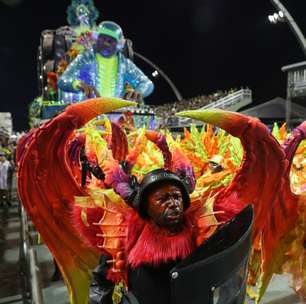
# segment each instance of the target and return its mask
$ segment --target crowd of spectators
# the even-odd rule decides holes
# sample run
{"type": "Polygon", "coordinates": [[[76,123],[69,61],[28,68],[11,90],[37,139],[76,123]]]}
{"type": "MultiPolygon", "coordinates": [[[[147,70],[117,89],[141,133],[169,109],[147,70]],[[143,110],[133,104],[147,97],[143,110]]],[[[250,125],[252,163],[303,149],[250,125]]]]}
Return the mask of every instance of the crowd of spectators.
{"type": "Polygon", "coordinates": [[[211,103],[213,103],[227,96],[236,92],[237,91],[236,87],[227,91],[220,90],[215,93],[207,95],[201,95],[172,103],[167,103],[160,105],[156,106],[152,106],[155,113],[159,118],[161,122],[165,125],[169,124],[168,120],[169,120],[178,112],[183,111],[187,109],[192,110],[201,108],[211,103]]]}
{"type": "Polygon", "coordinates": [[[187,108],[191,110],[196,109],[198,109],[216,101],[229,95],[237,91],[236,89],[232,89],[228,91],[222,91],[220,90],[213,94],[205,95],[201,95],[179,101],[172,103],[167,103],[153,107],[154,110],[156,115],[161,115],[165,114],[169,115],[169,113],[174,114],[177,112],[185,110],[187,108]]]}

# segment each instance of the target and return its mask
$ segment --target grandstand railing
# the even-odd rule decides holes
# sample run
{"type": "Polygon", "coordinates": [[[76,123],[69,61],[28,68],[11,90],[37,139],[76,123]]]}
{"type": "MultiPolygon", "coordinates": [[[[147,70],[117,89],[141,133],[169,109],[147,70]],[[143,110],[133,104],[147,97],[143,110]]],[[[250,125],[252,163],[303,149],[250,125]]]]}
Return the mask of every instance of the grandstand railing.
{"type": "MultiPolygon", "coordinates": [[[[222,98],[201,108],[201,110],[212,108],[227,109],[225,110],[236,111],[240,109],[240,108],[249,104],[252,103],[252,91],[249,89],[241,89],[222,98]]],[[[199,124],[199,122],[191,119],[189,118],[180,118],[177,117],[169,119],[168,127],[184,127],[188,126],[193,123],[195,124],[199,124]]]]}
{"type": "Polygon", "coordinates": [[[43,304],[43,298],[40,278],[39,275],[39,270],[36,253],[35,249],[31,246],[30,237],[29,226],[27,216],[24,207],[20,204],[21,230],[21,237],[20,258],[20,262],[22,266],[22,271],[25,278],[25,287],[24,302],[27,303],[30,297],[30,303],[37,304],[43,304]]]}
{"type": "Polygon", "coordinates": [[[292,85],[292,90],[291,95],[294,97],[302,97],[306,96],[306,80],[302,80],[300,81],[294,82],[292,85]]]}
{"type": "Polygon", "coordinates": [[[282,71],[287,72],[287,86],[288,98],[296,97],[300,97],[305,98],[306,94],[306,61],[302,61],[304,62],[300,62],[286,66],[282,67],[282,71]]]}
{"type": "Polygon", "coordinates": [[[235,108],[236,111],[240,108],[252,102],[252,91],[249,89],[242,89],[238,91],[237,91],[226,96],[220,99],[201,108],[201,109],[216,108],[231,110],[235,110],[230,108],[235,108]]]}
{"type": "Polygon", "coordinates": [[[294,89],[306,89],[306,80],[302,81],[299,81],[294,83],[294,89]]]}

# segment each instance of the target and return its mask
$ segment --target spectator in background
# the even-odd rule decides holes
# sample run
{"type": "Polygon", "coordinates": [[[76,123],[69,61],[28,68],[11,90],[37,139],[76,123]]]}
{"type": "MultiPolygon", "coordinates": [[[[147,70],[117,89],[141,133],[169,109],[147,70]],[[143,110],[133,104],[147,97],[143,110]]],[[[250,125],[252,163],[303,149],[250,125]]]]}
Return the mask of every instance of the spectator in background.
{"type": "Polygon", "coordinates": [[[8,199],[10,203],[12,201],[12,197],[13,179],[15,171],[15,162],[16,146],[13,146],[13,143],[10,143],[10,148],[11,152],[8,156],[7,154],[7,160],[8,160],[10,164],[7,174],[7,178],[8,194],[8,199]]]}
{"type": "Polygon", "coordinates": [[[9,199],[8,184],[8,176],[11,165],[9,161],[8,161],[4,152],[2,151],[0,151],[0,206],[2,207],[4,204],[5,203],[10,206],[11,206],[11,203],[9,199]]]}

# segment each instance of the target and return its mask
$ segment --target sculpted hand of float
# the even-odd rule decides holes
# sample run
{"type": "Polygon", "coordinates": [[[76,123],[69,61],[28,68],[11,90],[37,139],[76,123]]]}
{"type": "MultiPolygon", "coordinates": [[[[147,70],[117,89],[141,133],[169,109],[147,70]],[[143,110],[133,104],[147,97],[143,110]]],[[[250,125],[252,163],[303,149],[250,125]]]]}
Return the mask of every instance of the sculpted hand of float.
{"type": "Polygon", "coordinates": [[[76,137],[75,130],[81,127],[87,122],[100,114],[124,107],[134,105],[134,103],[114,98],[102,98],[87,101],[69,106],[65,111],[39,128],[32,131],[24,137],[18,145],[17,160],[19,164],[18,181],[18,190],[20,198],[40,235],[49,248],[56,260],[64,277],[65,282],[68,287],[71,303],[83,304],[88,302],[88,291],[92,269],[97,265],[100,254],[97,249],[88,247],[73,225],[71,220],[72,206],[75,196],[82,196],[86,194],[80,185],[76,172],[80,172],[79,163],[79,153],[83,143],[81,139],[76,137]]]}
{"type": "Polygon", "coordinates": [[[79,84],[78,82],[77,87],[82,91],[83,91],[86,97],[89,98],[92,96],[100,97],[100,95],[98,91],[97,91],[95,87],[88,85],[84,82],[83,81],[79,81],[79,84]]]}
{"type": "MultiPolygon", "coordinates": [[[[188,117],[218,126],[234,136],[240,139],[245,152],[243,162],[229,186],[217,194],[214,203],[214,211],[226,211],[216,217],[224,222],[232,217],[250,203],[254,204],[255,214],[253,240],[253,251],[250,263],[249,284],[259,283],[256,300],[260,301],[268,285],[273,274],[282,272],[282,266],[290,259],[291,245],[294,240],[300,240],[299,247],[303,248],[303,237],[305,232],[305,196],[292,193],[290,186],[289,173],[294,154],[299,144],[306,136],[306,122],[302,123],[292,134],[283,145],[280,145],[270,133],[266,126],[257,119],[245,116],[241,114],[214,109],[205,111],[189,111],[178,113],[178,116],[188,117]],[[299,230],[302,226],[304,231],[299,230]]],[[[295,274],[298,284],[295,288],[305,296],[306,275],[302,268],[305,267],[305,252],[301,248],[302,262],[295,274]]]]}

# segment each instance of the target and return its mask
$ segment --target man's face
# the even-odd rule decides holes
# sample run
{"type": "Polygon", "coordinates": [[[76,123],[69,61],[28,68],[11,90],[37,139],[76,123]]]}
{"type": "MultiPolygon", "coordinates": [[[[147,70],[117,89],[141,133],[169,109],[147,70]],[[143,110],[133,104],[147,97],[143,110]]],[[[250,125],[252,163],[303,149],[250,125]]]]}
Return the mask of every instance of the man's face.
{"type": "Polygon", "coordinates": [[[96,46],[97,51],[104,57],[109,58],[116,54],[117,52],[117,43],[116,39],[107,35],[101,34],[100,34],[97,41],[96,46]]]}
{"type": "Polygon", "coordinates": [[[6,158],[5,157],[4,155],[0,155],[0,162],[4,162],[6,158]]]}
{"type": "Polygon", "coordinates": [[[171,184],[162,184],[161,186],[152,190],[148,193],[147,206],[147,212],[149,216],[158,226],[166,228],[170,230],[176,230],[181,227],[183,219],[183,214],[184,210],[182,193],[179,187],[171,184]]]}

